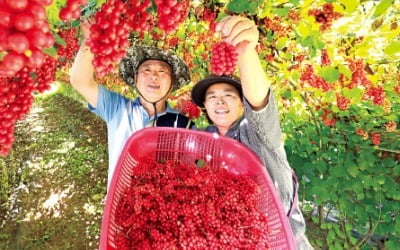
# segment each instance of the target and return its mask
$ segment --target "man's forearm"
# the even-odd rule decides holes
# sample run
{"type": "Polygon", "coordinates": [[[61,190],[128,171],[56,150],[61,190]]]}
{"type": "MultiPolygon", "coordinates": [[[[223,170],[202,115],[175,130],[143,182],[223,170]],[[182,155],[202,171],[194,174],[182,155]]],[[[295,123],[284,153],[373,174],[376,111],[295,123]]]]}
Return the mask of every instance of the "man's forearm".
{"type": "Polygon", "coordinates": [[[93,61],[94,56],[91,52],[89,47],[85,45],[84,46],[84,42],[83,42],[76,56],[73,64],[70,70],[70,81],[73,88],[77,90],[94,108],[97,104],[98,92],[98,87],[95,81],[94,76],[94,68],[92,64],[92,59],[93,61]]]}
{"type": "Polygon", "coordinates": [[[75,87],[78,87],[87,84],[93,84],[94,82],[94,76],[93,78],[94,68],[92,62],[94,55],[90,52],[90,48],[88,46],[84,45],[84,41],[83,43],[78,51],[73,64],[70,70],[70,77],[71,83],[75,89],[75,87]]]}
{"type": "Polygon", "coordinates": [[[268,94],[270,83],[266,76],[264,69],[263,69],[257,53],[254,48],[249,50],[241,55],[239,55],[238,62],[240,73],[241,82],[243,86],[243,93],[246,98],[251,106],[256,110],[261,109],[268,103],[268,94]]]}

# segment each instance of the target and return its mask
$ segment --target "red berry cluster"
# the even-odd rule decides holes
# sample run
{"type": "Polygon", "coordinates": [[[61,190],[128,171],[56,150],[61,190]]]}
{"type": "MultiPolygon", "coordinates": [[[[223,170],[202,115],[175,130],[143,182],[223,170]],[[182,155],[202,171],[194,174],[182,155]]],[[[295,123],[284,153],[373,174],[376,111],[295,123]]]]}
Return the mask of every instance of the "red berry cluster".
{"type": "Polygon", "coordinates": [[[398,84],[398,85],[394,87],[394,91],[399,95],[400,95],[400,84],[398,84]]]}
{"type": "Polygon", "coordinates": [[[46,19],[46,12],[44,6],[51,4],[52,0],[4,0],[0,2],[0,51],[5,51],[6,55],[2,59],[0,63],[0,77],[11,77],[19,71],[25,66],[32,68],[40,67],[44,57],[41,50],[53,46],[54,42],[54,38],[50,31],[49,25],[46,19]]]}
{"type": "Polygon", "coordinates": [[[178,25],[184,21],[188,14],[190,2],[189,0],[156,0],[155,3],[157,7],[158,23],[158,27],[163,30],[167,33],[171,33],[177,29],[178,25]]]}
{"type": "Polygon", "coordinates": [[[347,110],[349,108],[350,104],[351,104],[349,99],[337,93],[336,92],[337,105],[339,109],[343,110],[347,110]]]}
{"type": "Polygon", "coordinates": [[[217,16],[216,12],[212,11],[211,9],[205,8],[203,12],[203,20],[209,23],[209,30],[212,32],[214,32],[216,27],[216,16],[217,16]]]}
{"type": "Polygon", "coordinates": [[[66,3],[66,4],[60,11],[59,16],[62,21],[70,21],[76,19],[77,19],[81,16],[81,12],[80,7],[87,4],[88,0],[67,0],[66,3]]]}
{"type": "Polygon", "coordinates": [[[372,86],[370,86],[366,91],[363,97],[364,100],[372,100],[375,105],[383,105],[383,104],[385,97],[385,93],[382,87],[380,86],[376,87],[372,86]]]}
{"type": "Polygon", "coordinates": [[[379,145],[381,142],[381,135],[378,133],[372,133],[371,136],[371,142],[375,145],[379,145]]]}
{"type": "Polygon", "coordinates": [[[46,55],[45,58],[43,65],[35,71],[36,75],[36,90],[42,93],[45,91],[50,89],[52,83],[55,81],[57,68],[57,63],[58,63],[56,59],[50,56],[46,55]]]}
{"type": "Polygon", "coordinates": [[[238,53],[237,52],[235,47],[234,46],[223,41],[221,41],[212,45],[211,64],[211,69],[210,69],[213,74],[220,75],[229,75],[235,72],[235,68],[237,64],[238,53]]]}
{"type": "Polygon", "coordinates": [[[326,49],[322,49],[321,52],[321,65],[323,66],[327,66],[331,64],[331,61],[328,54],[326,49]]]}
{"type": "Polygon", "coordinates": [[[347,87],[352,88],[353,88],[357,86],[363,86],[365,87],[371,85],[371,81],[366,77],[364,67],[365,69],[365,65],[362,60],[350,60],[349,63],[349,67],[352,72],[352,77],[350,85],[347,87]]]}
{"type": "Polygon", "coordinates": [[[140,1],[130,0],[128,2],[127,0],[128,7],[127,14],[127,18],[129,18],[130,25],[132,29],[133,30],[137,32],[143,32],[151,29],[153,21],[151,15],[145,10],[151,6],[151,0],[144,0],[140,1]]]}
{"type": "Polygon", "coordinates": [[[361,136],[364,140],[368,139],[369,135],[368,137],[368,133],[361,128],[358,128],[356,131],[357,134],[361,136]]]}
{"type": "Polygon", "coordinates": [[[309,11],[309,15],[310,15],[314,16],[316,21],[320,24],[320,31],[324,31],[330,28],[332,24],[333,21],[341,17],[343,15],[337,12],[334,12],[332,3],[326,3],[322,6],[322,10],[317,9],[313,9],[309,11]]]}
{"type": "Polygon", "coordinates": [[[331,112],[327,109],[323,109],[322,119],[325,125],[328,126],[334,126],[336,121],[334,117],[333,118],[333,113],[331,112]]]}
{"type": "Polygon", "coordinates": [[[200,114],[201,114],[201,110],[200,109],[195,103],[190,100],[183,100],[181,109],[183,113],[191,119],[194,119],[199,118],[200,114]]]}
{"type": "Polygon", "coordinates": [[[62,30],[58,33],[61,38],[65,41],[65,45],[64,46],[62,45],[58,46],[57,53],[59,57],[59,62],[60,66],[65,65],[68,61],[72,61],[79,49],[79,42],[77,36],[77,30],[76,28],[72,28],[70,29],[66,29],[62,30]]]}
{"type": "Polygon", "coordinates": [[[306,66],[302,73],[300,77],[300,80],[304,82],[309,84],[311,87],[315,88],[319,88],[326,92],[330,90],[331,88],[330,84],[321,77],[315,74],[312,65],[306,65],[306,66]]]}
{"type": "Polygon", "coordinates": [[[288,19],[292,21],[291,22],[294,24],[297,24],[301,19],[300,13],[297,11],[293,9],[292,9],[288,12],[287,16],[288,14],[288,19]]]}
{"type": "Polygon", "coordinates": [[[272,19],[267,17],[264,21],[265,28],[274,32],[277,36],[278,37],[282,37],[287,35],[287,33],[292,29],[289,27],[285,27],[282,25],[282,21],[280,17],[276,16],[272,19]]]}
{"type": "Polygon", "coordinates": [[[259,212],[259,203],[262,195],[260,187],[251,177],[232,175],[224,169],[214,172],[207,165],[201,168],[170,162],[158,163],[153,160],[140,160],[138,166],[132,169],[131,184],[125,189],[116,205],[115,222],[118,227],[114,240],[117,249],[133,249],[137,247],[143,249],[268,249],[268,241],[269,233],[266,215],[259,212]]]}
{"type": "Polygon", "coordinates": [[[14,77],[4,78],[0,78],[0,156],[6,156],[9,152],[15,139],[14,134],[15,122],[23,118],[24,115],[28,113],[33,102],[34,97],[30,94],[35,90],[34,82],[27,67],[25,67],[16,73],[14,77]]]}
{"type": "Polygon", "coordinates": [[[395,121],[391,121],[387,123],[386,122],[385,127],[387,132],[394,132],[397,128],[397,123],[395,121]]]}
{"type": "Polygon", "coordinates": [[[87,44],[90,48],[91,52],[95,55],[92,63],[95,69],[97,76],[100,78],[113,71],[116,62],[117,63],[125,56],[129,43],[128,39],[130,32],[129,20],[127,18],[127,5],[121,0],[111,0],[103,4],[101,8],[94,16],[95,21],[90,28],[90,38],[87,42],[87,44]]]}

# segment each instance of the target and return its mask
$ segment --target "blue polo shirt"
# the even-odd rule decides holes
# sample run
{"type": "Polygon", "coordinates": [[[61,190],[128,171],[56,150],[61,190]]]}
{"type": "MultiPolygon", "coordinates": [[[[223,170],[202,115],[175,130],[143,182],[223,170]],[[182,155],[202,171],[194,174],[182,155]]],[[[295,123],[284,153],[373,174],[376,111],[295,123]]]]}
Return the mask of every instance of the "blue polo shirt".
{"type": "MultiPolygon", "coordinates": [[[[108,136],[109,165],[108,172],[108,183],[107,187],[109,187],[112,177],[114,171],[120,155],[128,138],[135,132],[145,127],[153,125],[154,116],[150,117],[144,108],[140,103],[138,97],[134,100],[129,99],[117,93],[110,91],[103,86],[99,84],[99,94],[96,109],[88,103],[88,108],[106,122],[107,126],[108,136]]],[[[190,126],[190,120],[186,117],[182,115],[176,110],[172,109],[168,104],[165,112],[156,114],[158,118],[155,126],[184,127],[190,126]]]]}

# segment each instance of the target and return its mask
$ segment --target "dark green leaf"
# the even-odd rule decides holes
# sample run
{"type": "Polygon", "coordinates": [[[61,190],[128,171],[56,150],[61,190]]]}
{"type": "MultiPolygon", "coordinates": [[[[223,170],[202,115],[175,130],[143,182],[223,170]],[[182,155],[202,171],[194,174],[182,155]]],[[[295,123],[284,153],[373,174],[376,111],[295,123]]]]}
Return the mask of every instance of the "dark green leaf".
{"type": "Polygon", "coordinates": [[[64,39],[60,37],[57,33],[54,33],[53,36],[55,38],[55,42],[58,44],[62,45],[64,48],[66,45],[66,43],[64,39]]]}
{"type": "Polygon", "coordinates": [[[228,3],[227,8],[230,11],[237,13],[242,13],[248,11],[250,8],[249,3],[248,1],[238,0],[232,0],[232,1],[228,3]]]}
{"type": "Polygon", "coordinates": [[[249,6],[249,10],[248,11],[252,14],[256,14],[258,9],[258,3],[256,2],[250,2],[249,6]]]}

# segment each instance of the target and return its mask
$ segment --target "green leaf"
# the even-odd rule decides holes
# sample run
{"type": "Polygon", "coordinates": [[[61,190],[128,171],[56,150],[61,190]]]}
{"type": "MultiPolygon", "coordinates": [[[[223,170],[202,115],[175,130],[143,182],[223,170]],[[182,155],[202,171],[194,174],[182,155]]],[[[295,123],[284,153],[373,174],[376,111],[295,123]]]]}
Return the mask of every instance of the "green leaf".
{"type": "Polygon", "coordinates": [[[325,43],[321,40],[320,35],[319,33],[315,33],[314,31],[313,36],[313,45],[315,49],[323,49],[325,47],[325,43]]]}
{"type": "Polygon", "coordinates": [[[100,7],[102,5],[107,1],[105,0],[95,0],[96,4],[96,7],[100,7]]]}
{"type": "Polygon", "coordinates": [[[286,46],[287,38],[288,37],[282,37],[278,39],[276,45],[276,47],[279,51],[280,50],[286,46]]]}
{"type": "Polygon", "coordinates": [[[48,55],[52,57],[58,56],[57,55],[57,50],[53,47],[49,47],[51,48],[47,48],[43,49],[43,52],[48,55]]]}
{"type": "Polygon", "coordinates": [[[343,166],[335,165],[336,166],[332,166],[329,170],[330,174],[335,177],[345,177],[346,175],[346,171],[344,167],[343,166]]]}
{"type": "Polygon", "coordinates": [[[55,37],[55,42],[63,46],[64,48],[66,45],[66,43],[64,39],[60,37],[56,32],[54,35],[53,33],[54,39],[55,37]]]}
{"type": "Polygon", "coordinates": [[[250,8],[249,2],[248,1],[238,0],[232,0],[232,1],[228,3],[227,8],[230,11],[237,13],[242,13],[248,11],[250,8]]]}
{"type": "Polygon", "coordinates": [[[352,77],[352,72],[349,68],[345,66],[340,64],[338,67],[339,72],[345,76],[345,77],[350,78],[352,77]]]}
{"type": "Polygon", "coordinates": [[[352,99],[356,101],[360,101],[362,98],[364,94],[363,90],[359,88],[354,88],[350,89],[343,89],[343,95],[347,98],[348,98],[352,99]]]}
{"type": "Polygon", "coordinates": [[[338,70],[331,66],[327,66],[329,67],[325,67],[320,70],[319,75],[325,80],[332,83],[337,81],[339,78],[340,73],[339,72],[338,70]]]}
{"type": "Polygon", "coordinates": [[[358,0],[341,0],[337,1],[339,2],[343,5],[346,12],[349,13],[350,13],[356,10],[360,3],[360,1],[358,0]]]}
{"type": "Polygon", "coordinates": [[[316,202],[317,204],[321,204],[329,200],[329,194],[328,190],[324,187],[318,186],[312,186],[312,187],[310,191],[312,194],[316,196],[316,202]]]}
{"type": "Polygon", "coordinates": [[[348,155],[345,160],[344,163],[344,168],[346,168],[346,170],[352,177],[356,177],[359,172],[360,172],[358,166],[354,160],[352,159],[353,157],[348,155]]]}
{"type": "Polygon", "coordinates": [[[249,5],[249,7],[248,11],[252,14],[256,14],[258,9],[258,3],[256,2],[250,2],[249,5]]]}
{"type": "Polygon", "coordinates": [[[196,161],[196,166],[197,168],[201,168],[205,166],[206,164],[205,160],[201,159],[200,159],[196,161]]]}
{"type": "Polygon", "coordinates": [[[386,178],[383,176],[378,176],[375,178],[377,183],[381,185],[385,184],[386,178]]]}
{"type": "Polygon", "coordinates": [[[186,31],[182,29],[179,29],[176,34],[176,35],[180,40],[184,40],[186,37],[186,31]]]}
{"type": "Polygon", "coordinates": [[[373,15],[375,17],[377,17],[381,15],[390,7],[394,0],[382,0],[376,7],[375,11],[373,15]]]}
{"type": "Polygon", "coordinates": [[[282,17],[286,16],[290,9],[291,8],[273,8],[272,11],[274,13],[281,17],[282,17]]]}
{"type": "Polygon", "coordinates": [[[301,21],[297,27],[297,29],[296,30],[301,37],[305,38],[309,36],[311,32],[311,25],[310,25],[304,21],[301,21]]]}
{"type": "Polygon", "coordinates": [[[292,79],[296,82],[300,79],[301,75],[300,74],[297,70],[293,70],[295,71],[292,71],[291,75],[291,79],[292,79]]]}
{"type": "Polygon", "coordinates": [[[384,50],[385,54],[388,55],[393,55],[400,52],[400,41],[392,41],[384,50]]]}

